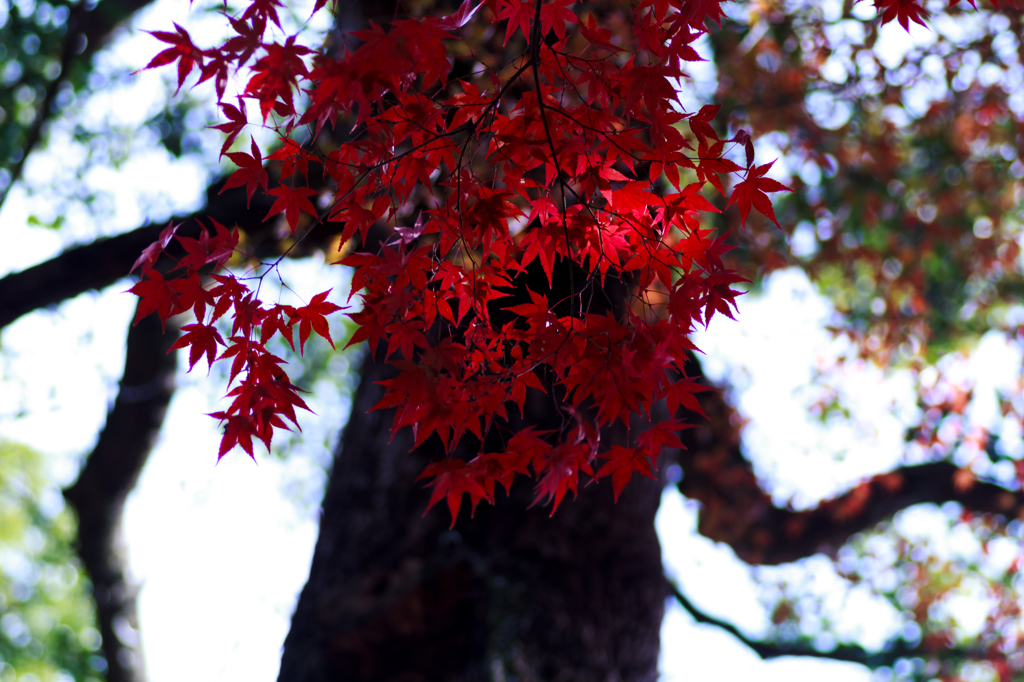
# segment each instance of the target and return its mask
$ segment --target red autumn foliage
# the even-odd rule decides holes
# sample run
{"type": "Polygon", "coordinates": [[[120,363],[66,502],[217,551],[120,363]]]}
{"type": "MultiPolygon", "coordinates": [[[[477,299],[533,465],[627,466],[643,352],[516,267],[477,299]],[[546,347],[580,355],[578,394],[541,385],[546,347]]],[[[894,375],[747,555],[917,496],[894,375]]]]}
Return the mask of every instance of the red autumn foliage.
{"type": "MultiPolygon", "coordinates": [[[[226,150],[247,125],[273,124],[284,145],[265,158],[253,140],[250,152],[227,153],[240,168],[224,186],[277,196],[267,218],[280,213],[297,240],[324,221],[343,223],[342,240],[367,242],[371,225],[389,225],[392,234],[376,253],[344,246],[361,307],[348,315],[359,325],[349,345],[363,341],[399,370],[377,408],[397,408],[394,429],[410,426],[417,446],[436,433],[450,455],[422,473],[433,490],[430,506],[445,498],[455,521],[464,492],[474,505],[493,498],[496,481],[507,489],[516,474],[534,475],[538,501],[552,501],[553,512],[569,490],[576,494],[580,475],[611,478],[616,499],[634,472],[652,477],[661,447],[680,447],[677,408],[701,411],[694,395],[706,389],[686,375],[691,333],[718,313],[732,317],[743,276],[723,266],[724,236],[713,237],[702,215],[719,211],[704,192],[721,193],[720,206],[738,205],[743,224],[753,207],[777,224],[767,193],[789,189],[766,175],[771,163],[754,166],[754,145],[745,130],[723,140],[714,124],[717,106],[686,113],[676,100],[676,80],[687,77],[683,65],[701,59],[692,44],[723,16],[717,1],[643,0],[632,6],[626,30],[586,3],[567,0],[468,0],[451,16],[400,19],[351,34],[357,46],[336,54],[313,51],[289,36],[282,42],[264,42],[265,29],[278,21],[276,0],[255,0],[229,22],[234,35],[217,47],[199,51],[185,31],[152,34],[170,45],[147,68],[177,62],[179,85],[198,67],[200,81],[213,77],[220,98],[228,75],[247,69],[251,73],[243,95],[259,104],[261,120],[248,122],[244,107],[221,102],[226,150]],[[454,61],[473,47],[461,36],[472,22],[493,23],[504,45],[522,46],[513,62],[451,77],[454,61]],[[564,418],[559,432],[514,431],[510,409],[522,411],[528,390],[547,392],[564,418]],[[484,439],[498,434],[504,447],[463,461],[453,454],[462,438],[484,439]],[[628,289],[628,305],[613,310],[592,307],[610,281],[628,289]],[[630,445],[602,445],[601,430],[619,421],[636,432],[630,445]],[[548,280],[549,292],[526,290],[525,273],[536,262],[548,280]],[[319,145],[322,130],[345,126],[345,141],[319,145]],[[555,287],[556,271],[570,273],[567,295],[555,287]],[[324,183],[311,185],[309,165],[322,166],[324,183]],[[272,188],[264,163],[281,164],[272,188]],[[404,227],[409,205],[417,206],[413,227],[404,227]]],[[[131,290],[141,298],[140,315],[157,312],[163,320],[192,309],[197,318],[174,347],[190,347],[190,366],[203,356],[231,361],[231,405],[212,416],[226,423],[219,456],[238,445],[253,456],[253,436],[270,446],[275,429],[297,424],[295,408],[308,409],[266,343],[277,333],[293,344],[293,328],[299,326],[300,352],[313,331],[330,340],[326,317],[340,308],[321,292],[302,308],[262,303],[247,280],[231,274],[213,274],[214,285],[205,289],[199,273],[222,269],[238,239],[218,224],[216,237],[188,241],[179,279],[166,279],[153,266],[172,238],[173,227],[139,258],[144,277],[131,290]],[[211,325],[224,314],[232,321],[227,341],[211,325]]],[[[913,0],[883,4],[886,20],[925,16],[913,0]]]]}

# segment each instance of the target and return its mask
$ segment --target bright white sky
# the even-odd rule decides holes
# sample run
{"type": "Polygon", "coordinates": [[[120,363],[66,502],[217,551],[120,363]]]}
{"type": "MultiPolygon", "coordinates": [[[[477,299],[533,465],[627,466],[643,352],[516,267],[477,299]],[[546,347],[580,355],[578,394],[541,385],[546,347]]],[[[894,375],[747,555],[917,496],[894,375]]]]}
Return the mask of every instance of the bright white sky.
{"type": "MultiPolygon", "coordinates": [[[[214,467],[218,438],[215,422],[207,417],[221,395],[221,386],[198,369],[194,375],[183,374],[160,439],[127,508],[125,526],[133,575],[139,582],[143,644],[152,682],[267,682],[274,681],[291,611],[306,576],[317,532],[315,511],[328,444],[346,415],[347,401],[328,381],[320,383],[310,403],[320,416],[303,418],[307,441],[285,464],[258,452],[258,465],[236,451],[214,467]]],[[[836,386],[854,415],[849,422],[824,426],[808,417],[806,408],[813,399],[812,372],[842,351],[823,328],[832,311],[800,273],[789,271],[773,276],[761,298],[741,300],[739,323],[719,318],[697,343],[708,353],[705,370],[735,386],[734,400],[751,421],[744,438],[759,475],[771,481],[777,498],[802,507],[898,463],[902,430],[914,407],[909,376],[884,376],[872,367],[850,369],[836,386]]],[[[122,370],[124,337],[134,304],[126,281],[102,293],[84,295],[57,308],[29,315],[3,331],[3,389],[0,393],[0,436],[30,444],[51,456],[56,479],[72,481],[79,462],[95,441],[122,370]]],[[[657,521],[668,572],[697,604],[756,636],[768,623],[751,572],[725,549],[696,534],[696,505],[666,491],[657,521]]],[[[696,626],[682,609],[671,604],[663,628],[663,680],[726,680],[867,682],[871,674],[861,666],[797,659],[764,662],[730,636],[713,627],[696,626]]],[[[88,179],[93,188],[112,191],[114,221],[101,226],[79,215],[68,232],[80,239],[134,227],[144,219],[196,207],[210,168],[194,159],[178,162],[144,151],[119,170],[105,170],[88,179]]],[[[7,249],[0,250],[0,276],[57,254],[68,238],[26,224],[30,209],[23,192],[15,190],[0,214],[7,249]]],[[[81,114],[96,124],[115,117],[123,125],[138,125],[162,105],[161,75],[149,72],[90,104],[81,114]]],[[[891,613],[866,597],[847,609],[849,636],[866,643],[880,643],[895,626],[891,613]]],[[[341,270],[311,262],[287,266],[288,282],[306,297],[328,287],[343,287],[341,270]]],[[[101,60],[137,69],[159,48],[154,40],[126,35],[101,60]]],[[[187,2],[161,0],[140,21],[141,28],[164,29],[174,20],[188,25],[187,2]]],[[[1019,367],[1019,353],[988,340],[986,377],[1007,376],[1007,367],[1019,367]]],[[[826,587],[835,579],[826,562],[812,560],[789,570],[826,587]]],[[[28,175],[40,179],[59,172],[65,159],[42,155],[28,163],[28,175]]],[[[907,44],[899,31],[885,44],[890,51],[907,44]]],[[[998,383],[988,378],[978,394],[989,395],[998,383]]],[[[203,147],[217,151],[220,139],[213,134],[203,147]]]]}

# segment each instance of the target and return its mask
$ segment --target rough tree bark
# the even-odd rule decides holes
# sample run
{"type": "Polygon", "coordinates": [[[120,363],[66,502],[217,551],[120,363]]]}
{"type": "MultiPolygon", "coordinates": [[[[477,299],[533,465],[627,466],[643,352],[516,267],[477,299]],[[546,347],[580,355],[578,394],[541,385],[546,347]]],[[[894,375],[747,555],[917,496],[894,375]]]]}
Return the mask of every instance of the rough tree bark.
{"type": "MultiPolygon", "coordinates": [[[[518,481],[511,498],[479,509],[471,521],[464,512],[452,531],[446,513],[437,508],[423,516],[427,498],[415,479],[432,453],[426,445],[411,457],[409,436],[401,432],[390,442],[391,411],[366,412],[384,393],[377,383],[389,370],[367,359],[338,450],[323,505],[321,529],[308,582],[301,595],[285,645],[280,682],[325,682],[329,680],[501,680],[511,676],[523,681],[656,680],[659,634],[667,588],[663,577],[659,543],[653,527],[661,486],[647,479],[630,484],[616,506],[609,485],[584,488],[575,502],[567,500],[550,519],[548,507],[527,508],[532,492],[527,481],[518,481]]],[[[527,406],[527,419],[543,427],[552,417],[539,402],[527,406]]]]}
{"type": "MultiPolygon", "coordinates": [[[[459,681],[516,679],[525,682],[656,681],[660,626],[668,594],[654,522],[662,488],[660,482],[637,477],[614,504],[610,482],[582,488],[577,500],[566,499],[553,515],[549,506],[533,505],[534,493],[530,480],[516,480],[510,498],[497,491],[495,505],[481,504],[472,518],[465,508],[452,529],[444,504],[424,513],[430,495],[416,479],[430,460],[446,455],[436,434],[411,454],[411,429],[402,429],[392,438],[393,410],[368,411],[384,396],[379,382],[394,375],[395,369],[366,356],[347,424],[338,444],[322,508],[320,531],[308,582],[302,591],[285,644],[279,680],[283,682],[326,682],[330,680],[459,681]]],[[[508,425],[515,432],[527,426],[556,432],[564,417],[553,403],[550,394],[529,391],[524,413],[508,425]]],[[[568,300],[572,281],[567,269],[556,267],[552,300],[568,300]]],[[[546,291],[549,283],[538,263],[526,269],[524,284],[534,291],[546,291]]],[[[600,301],[625,302],[625,288],[610,281],[600,301]]],[[[471,458],[481,447],[472,436],[460,443],[458,457],[471,458]]],[[[502,447],[501,437],[492,429],[482,449],[494,452],[502,447]]],[[[365,250],[373,252],[388,235],[374,229],[365,250]]],[[[491,319],[499,320],[508,298],[491,305],[491,319]]],[[[604,440],[626,440],[625,428],[602,434],[604,440]]]]}
{"type": "MultiPolygon", "coordinates": [[[[422,516],[429,497],[415,480],[428,460],[444,454],[435,436],[411,456],[408,429],[391,438],[392,409],[367,413],[384,393],[378,384],[391,370],[369,358],[364,363],[349,422],[338,445],[322,509],[321,528],[308,581],[300,597],[285,646],[279,680],[283,682],[325,682],[329,680],[504,680],[508,675],[523,681],[655,680],[664,602],[669,593],[662,571],[660,547],[653,525],[661,487],[653,481],[634,482],[615,505],[609,485],[582,490],[577,502],[566,501],[551,519],[547,507],[529,507],[533,495],[529,482],[518,480],[509,500],[499,493],[496,506],[482,505],[471,520],[464,514],[452,530],[445,512],[438,508],[422,516]]],[[[347,4],[335,18],[340,31],[359,29],[368,19],[393,17],[396,4],[384,1],[347,4]]],[[[557,428],[560,420],[547,400],[528,403],[524,420],[541,428],[557,428]]]]}

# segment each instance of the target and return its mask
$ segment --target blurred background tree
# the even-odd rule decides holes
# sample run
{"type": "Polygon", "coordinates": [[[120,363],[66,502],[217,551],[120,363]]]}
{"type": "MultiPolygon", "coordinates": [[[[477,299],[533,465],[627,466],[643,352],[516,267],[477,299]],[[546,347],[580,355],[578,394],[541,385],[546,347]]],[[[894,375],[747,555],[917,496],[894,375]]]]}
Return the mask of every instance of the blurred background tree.
{"type": "MultiPolygon", "coordinates": [[[[714,60],[680,88],[688,109],[708,101],[723,102],[728,136],[742,127],[759,141],[758,160],[778,157],[777,176],[798,191],[775,205],[783,231],[762,220],[732,234],[742,247],[729,254],[759,288],[775,272],[797,267],[833,302],[835,335],[849,343],[821,364],[805,409],[835,430],[850,411],[843,381],[867,367],[908,378],[918,397],[906,425],[905,451],[893,471],[851,482],[827,502],[780,491],[742,437],[744,419],[721,394],[707,396],[709,418],[665,464],[681,494],[701,504],[699,532],[732,548],[739,558],[760,569],[771,627],[756,637],[700,609],[684,586],[663,585],[657,561],[639,562],[650,575],[653,601],[668,593],[697,620],[728,630],[762,656],[802,655],[856,661],[895,679],[1017,679],[1024,664],[1019,606],[1024,587],[1017,574],[1024,510],[1020,481],[1024,411],[1019,364],[1004,368],[1017,382],[1000,394],[995,418],[978,417],[979,394],[962,367],[985,340],[1020,350],[1024,71],[1020,13],[1008,7],[929,4],[931,29],[882,26],[868,2],[761,2],[727,4],[727,16],[702,53],[714,60]],[[900,627],[870,647],[844,630],[845,598],[866,591],[889,606],[900,627]],[[968,624],[957,604],[983,604],[984,616],[968,624]],[[831,576],[825,583],[805,578],[815,572],[831,576]]],[[[122,27],[150,4],[123,0],[70,3],[23,2],[0,5],[0,196],[9,217],[12,194],[20,194],[25,221],[53,232],[63,248],[0,279],[0,327],[40,308],[116,283],[169,219],[204,216],[241,227],[251,254],[261,258],[285,249],[263,205],[247,207],[237,191],[219,194],[218,138],[202,129],[218,116],[202,89],[176,100],[169,79],[129,77],[155,50],[149,38],[131,39],[122,27]],[[107,174],[160,176],[125,203],[107,174]],[[110,97],[146,81],[146,104],[126,113],[110,97]],[[117,35],[122,42],[118,53],[101,49],[117,35]],[[196,191],[174,190],[186,175],[196,191]]],[[[328,500],[378,495],[383,517],[355,517],[349,503],[329,504],[324,523],[340,553],[362,541],[367,528],[380,536],[340,574],[336,556],[320,557],[286,650],[282,679],[311,679],[338,663],[324,660],[322,642],[333,641],[335,657],[374,661],[397,650],[452,651],[466,660],[440,657],[439,679],[472,658],[483,665],[502,659],[514,675],[515,645],[581,656],[592,644],[573,653],[547,630],[509,626],[509,613],[552,612],[558,597],[582,589],[578,603],[557,606],[570,622],[593,622],[601,642],[615,599],[613,583],[564,585],[551,566],[597,573],[591,550],[617,518],[621,535],[643,537],[610,565],[658,552],[651,528],[660,488],[654,485],[614,508],[590,489],[552,520],[514,504],[486,511],[452,536],[435,515],[416,522],[425,503],[408,473],[369,468],[403,450],[402,442],[389,446],[379,416],[369,420],[360,411],[373,402],[373,365],[366,365],[349,428],[338,447],[328,500]],[[432,607],[434,629],[395,630],[407,606],[422,605],[424,589],[453,597],[432,607]],[[509,558],[493,536],[533,532],[533,544],[509,558]],[[536,604],[523,604],[516,581],[545,581],[550,588],[536,604]],[[495,587],[502,563],[521,562],[509,589],[495,587]],[[349,589],[323,626],[323,594],[349,589]],[[586,607],[597,584],[610,590],[605,602],[586,607]],[[374,543],[404,549],[371,557],[374,543]],[[443,590],[445,575],[470,591],[443,590]]],[[[76,637],[38,628],[13,581],[1,617],[4,660],[19,671],[48,660],[79,680],[106,670],[109,680],[141,680],[144,668],[137,644],[134,589],[127,581],[118,533],[123,505],[146,460],[173,391],[172,340],[144,322],[128,336],[124,376],[101,436],[67,498],[80,514],[78,548],[96,591],[103,653],[92,652],[86,610],[60,615],[76,637]]],[[[616,626],[633,634],[614,646],[641,652],[650,676],[661,608],[647,609],[642,624],[630,615],[616,626]]],[[[339,18],[345,28],[394,17],[395,7],[383,0],[348,4],[339,18]]],[[[53,521],[37,529],[48,548],[69,527],[53,521]]],[[[303,256],[329,246],[332,235],[323,233],[294,252],[303,256]]],[[[217,26],[219,15],[198,6],[192,20],[217,26]]],[[[727,211],[716,228],[733,228],[739,216],[727,211]]],[[[310,366],[310,380],[331,364],[322,357],[310,366]]],[[[501,53],[491,36],[480,35],[482,50],[501,53]]],[[[50,592],[40,585],[32,595],[46,605],[50,592]]],[[[430,2],[402,6],[423,13],[430,2]]],[[[142,28],[167,28],[155,18],[142,28]]]]}
{"type": "Polygon", "coordinates": [[[63,505],[59,490],[48,473],[45,456],[26,447],[0,440],[0,610],[0,679],[15,680],[31,674],[43,682],[94,681],[103,677],[106,662],[97,653],[100,637],[95,625],[95,612],[88,581],[73,547],[76,531],[75,516],[63,505]]]}

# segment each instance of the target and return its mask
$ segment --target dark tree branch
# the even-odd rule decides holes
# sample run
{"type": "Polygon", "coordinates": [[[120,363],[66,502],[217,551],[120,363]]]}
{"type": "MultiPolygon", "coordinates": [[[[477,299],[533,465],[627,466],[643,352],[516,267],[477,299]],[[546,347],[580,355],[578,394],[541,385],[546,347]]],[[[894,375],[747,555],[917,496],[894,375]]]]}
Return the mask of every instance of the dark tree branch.
{"type": "MultiPolygon", "coordinates": [[[[104,288],[127,276],[132,265],[144,249],[155,241],[166,223],[147,225],[117,236],[98,239],[88,244],[70,248],[48,261],[0,279],[0,329],[35,309],[52,306],[85,292],[104,288]]],[[[213,219],[229,227],[236,226],[245,234],[246,243],[256,258],[274,258],[284,251],[282,236],[277,229],[278,221],[263,222],[274,197],[258,194],[247,207],[244,194],[241,188],[218,194],[223,182],[219,181],[208,190],[206,207],[193,215],[177,218],[173,222],[185,222],[177,234],[196,237],[200,229],[197,220],[213,219]]],[[[289,251],[289,257],[301,257],[326,246],[338,231],[338,223],[325,223],[289,251]]]]}
{"type": "Polygon", "coordinates": [[[50,260],[0,279],[0,328],[37,309],[56,305],[87,291],[102,289],[127,276],[129,268],[145,247],[155,241],[163,225],[148,225],[125,234],[101,239],[85,245],[70,248],[50,260]]]}
{"type": "Polygon", "coordinates": [[[678,459],[685,474],[677,486],[683,495],[702,503],[699,531],[708,538],[729,544],[741,559],[751,564],[772,565],[795,561],[818,553],[832,554],[854,534],[871,528],[902,510],[919,503],[941,504],[954,500],[975,513],[992,513],[1013,516],[1024,513],[1024,493],[975,479],[970,472],[945,461],[905,467],[870,478],[843,495],[823,502],[813,509],[798,511],[776,507],[755,476],[749,462],[742,454],[737,416],[719,391],[705,393],[702,404],[710,419],[684,435],[687,448],[678,459]]]}
{"type": "Polygon", "coordinates": [[[856,645],[842,644],[828,651],[815,649],[806,642],[785,643],[750,638],[731,623],[707,614],[694,604],[672,581],[668,581],[670,591],[677,602],[697,623],[714,626],[728,633],[757,654],[761,659],[766,660],[787,656],[809,657],[861,664],[873,669],[894,664],[901,658],[925,657],[930,658],[964,660],[987,660],[991,657],[984,652],[960,648],[929,646],[922,644],[910,645],[902,641],[893,642],[883,650],[873,651],[856,645]]]}
{"type": "Polygon", "coordinates": [[[170,324],[165,334],[158,318],[150,315],[131,328],[127,337],[125,368],[119,392],[95,447],[88,457],[77,481],[63,493],[78,517],[77,549],[92,582],[98,622],[108,667],[106,682],[144,682],[145,669],[139,644],[135,586],[128,581],[121,526],[124,502],[136,483],[163,422],[164,415],[173,393],[177,353],[167,352],[177,337],[177,330],[170,324]]]}

